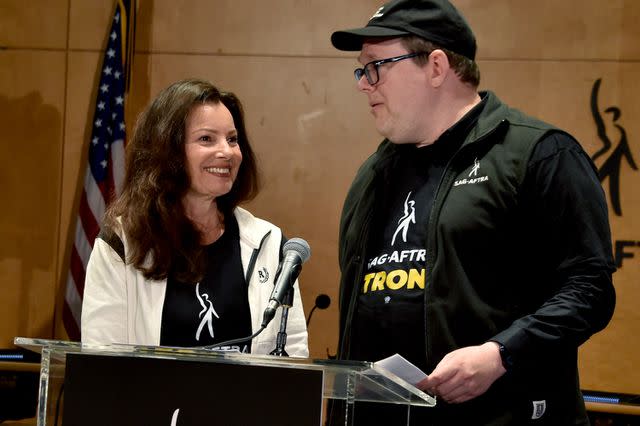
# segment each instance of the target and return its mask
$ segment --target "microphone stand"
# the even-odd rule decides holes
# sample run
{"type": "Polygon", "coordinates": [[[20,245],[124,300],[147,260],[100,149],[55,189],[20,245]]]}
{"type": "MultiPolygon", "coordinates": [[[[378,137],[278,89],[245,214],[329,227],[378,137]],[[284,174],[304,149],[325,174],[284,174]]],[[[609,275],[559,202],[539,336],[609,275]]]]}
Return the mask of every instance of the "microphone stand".
{"type": "Polygon", "coordinates": [[[289,356],[285,349],[287,337],[286,331],[288,316],[288,312],[293,303],[294,290],[293,285],[289,290],[285,296],[281,305],[282,309],[282,314],[280,324],[280,329],[277,334],[276,343],[276,348],[270,352],[270,355],[281,356],[289,356]]]}

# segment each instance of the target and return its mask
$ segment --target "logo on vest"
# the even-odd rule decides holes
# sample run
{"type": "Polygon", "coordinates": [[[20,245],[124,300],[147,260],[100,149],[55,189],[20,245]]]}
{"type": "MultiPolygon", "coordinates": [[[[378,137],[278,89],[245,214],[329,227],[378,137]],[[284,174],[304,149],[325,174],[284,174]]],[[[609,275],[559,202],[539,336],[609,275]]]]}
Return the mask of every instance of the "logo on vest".
{"type": "Polygon", "coordinates": [[[473,167],[469,173],[467,178],[460,179],[454,182],[454,187],[456,186],[472,184],[476,184],[488,181],[490,177],[486,176],[479,176],[480,167],[480,163],[477,158],[475,158],[473,167]]]}
{"type": "Polygon", "coordinates": [[[258,270],[259,283],[263,283],[267,282],[269,278],[269,274],[266,268],[264,267],[263,267],[258,270]]]}
{"type": "Polygon", "coordinates": [[[532,405],[533,407],[531,419],[534,420],[541,419],[544,414],[546,410],[546,400],[542,400],[538,401],[532,401],[532,405]]]}

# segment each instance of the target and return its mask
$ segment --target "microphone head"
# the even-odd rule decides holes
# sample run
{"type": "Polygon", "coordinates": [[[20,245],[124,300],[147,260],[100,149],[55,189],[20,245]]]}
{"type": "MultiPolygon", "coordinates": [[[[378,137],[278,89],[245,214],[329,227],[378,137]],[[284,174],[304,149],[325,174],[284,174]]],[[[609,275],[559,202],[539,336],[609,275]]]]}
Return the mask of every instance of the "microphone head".
{"type": "Polygon", "coordinates": [[[331,300],[329,296],[325,294],[321,294],[316,297],[315,304],[319,309],[325,309],[329,307],[331,302],[331,300]]]}
{"type": "Polygon", "coordinates": [[[309,245],[304,239],[298,238],[291,238],[284,244],[283,249],[283,253],[287,253],[288,251],[292,251],[296,253],[301,257],[302,263],[306,262],[310,258],[311,250],[309,245]]]}

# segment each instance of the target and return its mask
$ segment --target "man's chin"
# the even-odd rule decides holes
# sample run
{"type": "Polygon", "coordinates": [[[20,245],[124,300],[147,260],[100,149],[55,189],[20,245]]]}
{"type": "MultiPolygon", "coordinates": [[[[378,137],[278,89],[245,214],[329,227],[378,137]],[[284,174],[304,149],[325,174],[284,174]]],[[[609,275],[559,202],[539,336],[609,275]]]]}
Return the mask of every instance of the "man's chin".
{"type": "Polygon", "coordinates": [[[385,138],[390,139],[391,139],[392,135],[391,129],[389,128],[388,123],[384,122],[380,122],[377,118],[376,121],[376,129],[379,134],[385,138]]]}
{"type": "Polygon", "coordinates": [[[393,140],[396,139],[391,130],[388,126],[376,126],[376,129],[379,134],[386,139],[387,139],[393,143],[397,143],[393,140]]]}

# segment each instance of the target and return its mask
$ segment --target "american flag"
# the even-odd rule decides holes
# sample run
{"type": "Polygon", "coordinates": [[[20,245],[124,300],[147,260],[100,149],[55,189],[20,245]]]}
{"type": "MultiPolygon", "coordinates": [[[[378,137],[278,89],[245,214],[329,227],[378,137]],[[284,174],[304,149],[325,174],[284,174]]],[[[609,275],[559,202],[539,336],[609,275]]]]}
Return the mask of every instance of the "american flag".
{"type": "Polygon", "coordinates": [[[70,340],[80,340],[80,320],[86,267],[95,239],[99,232],[101,219],[109,202],[118,195],[124,172],[125,123],[124,118],[125,93],[128,74],[126,65],[130,65],[129,59],[133,49],[126,44],[134,39],[131,32],[133,13],[128,0],[118,0],[116,4],[102,66],[93,119],[87,166],[76,225],[74,244],[71,251],[69,272],[67,280],[62,317],[65,329],[70,340]]]}

